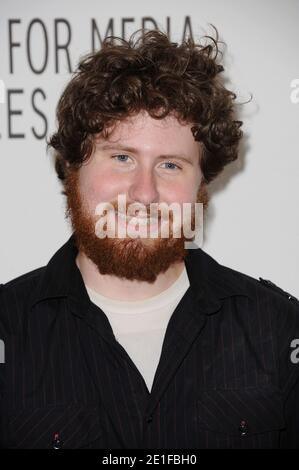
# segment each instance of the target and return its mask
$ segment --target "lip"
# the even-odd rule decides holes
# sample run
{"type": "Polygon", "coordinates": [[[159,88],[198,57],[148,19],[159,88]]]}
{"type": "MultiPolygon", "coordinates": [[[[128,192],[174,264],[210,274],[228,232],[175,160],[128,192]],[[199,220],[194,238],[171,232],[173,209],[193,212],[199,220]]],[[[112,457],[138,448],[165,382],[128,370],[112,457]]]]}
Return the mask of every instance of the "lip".
{"type": "Polygon", "coordinates": [[[117,218],[121,221],[126,221],[124,222],[129,223],[134,222],[136,225],[137,223],[140,225],[149,225],[154,226],[158,225],[157,223],[157,219],[153,218],[146,217],[130,216],[130,217],[123,213],[116,211],[115,214],[117,218]]]}

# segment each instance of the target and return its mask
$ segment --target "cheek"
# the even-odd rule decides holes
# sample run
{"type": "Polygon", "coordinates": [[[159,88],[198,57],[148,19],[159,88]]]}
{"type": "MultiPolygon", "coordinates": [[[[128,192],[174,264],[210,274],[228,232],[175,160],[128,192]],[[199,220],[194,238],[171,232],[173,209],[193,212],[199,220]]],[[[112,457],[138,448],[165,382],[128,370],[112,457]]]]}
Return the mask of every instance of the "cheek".
{"type": "Polygon", "coordinates": [[[82,172],[80,176],[80,186],[82,194],[85,200],[90,208],[95,208],[98,203],[103,202],[109,202],[113,200],[117,199],[117,195],[125,192],[125,189],[121,183],[120,179],[111,174],[112,173],[101,168],[101,171],[96,171],[86,168],[82,172]]]}
{"type": "Polygon", "coordinates": [[[161,199],[168,203],[175,202],[182,203],[191,202],[195,202],[197,198],[197,194],[199,187],[199,181],[191,180],[193,181],[186,181],[182,183],[169,185],[168,187],[163,189],[163,194],[161,194],[161,199]]]}
{"type": "Polygon", "coordinates": [[[168,194],[167,198],[168,202],[176,202],[180,203],[195,202],[196,200],[196,196],[197,192],[195,188],[193,191],[187,188],[181,188],[183,189],[179,189],[171,194],[168,194]]]}

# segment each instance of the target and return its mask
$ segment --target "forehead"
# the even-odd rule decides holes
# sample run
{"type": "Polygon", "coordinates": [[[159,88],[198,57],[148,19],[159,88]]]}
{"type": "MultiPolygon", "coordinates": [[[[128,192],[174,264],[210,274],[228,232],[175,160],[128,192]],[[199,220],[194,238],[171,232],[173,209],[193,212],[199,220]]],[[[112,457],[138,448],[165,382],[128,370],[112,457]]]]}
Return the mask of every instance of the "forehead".
{"type": "Polygon", "coordinates": [[[160,152],[164,147],[169,151],[174,149],[177,153],[179,150],[190,151],[198,151],[199,143],[195,141],[191,130],[192,124],[188,123],[181,123],[175,116],[170,115],[162,119],[155,119],[145,112],[141,112],[135,115],[130,116],[120,121],[116,121],[111,127],[107,129],[107,136],[99,134],[96,139],[96,144],[103,144],[107,143],[115,145],[116,147],[124,145],[129,146],[135,146],[144,150],[156,150],[160,152]]]}

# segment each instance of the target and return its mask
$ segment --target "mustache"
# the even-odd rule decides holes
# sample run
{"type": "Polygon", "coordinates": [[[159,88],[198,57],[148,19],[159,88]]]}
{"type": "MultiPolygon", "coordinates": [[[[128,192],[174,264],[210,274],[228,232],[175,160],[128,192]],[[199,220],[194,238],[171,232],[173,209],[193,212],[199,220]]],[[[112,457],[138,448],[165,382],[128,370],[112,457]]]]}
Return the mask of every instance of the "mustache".
{"type": "MultiPolygon", "coordinates": [[[[160,203],[151,203],[150,205],[146,206],[141,203],[136,202],[123,204],[119,205],[118,201],[113,201],[105,203],[101,202],[97,205],[95,211],[95,215],[106,215],[109,213],[114,213],[117,217],[117,214],[125,215],[130,217],[154,219],[159,220],[168,220],[172,221],[175,215],[179,215],[182,216],[184,211],[184,207],[177,202],[175,206],[174,203],[170,204],[164,202],[160,203]]],[[[190,204],[191,208],[191,212],[194,212],[196,203],[192,203],[194,204],[190,204]]]]}

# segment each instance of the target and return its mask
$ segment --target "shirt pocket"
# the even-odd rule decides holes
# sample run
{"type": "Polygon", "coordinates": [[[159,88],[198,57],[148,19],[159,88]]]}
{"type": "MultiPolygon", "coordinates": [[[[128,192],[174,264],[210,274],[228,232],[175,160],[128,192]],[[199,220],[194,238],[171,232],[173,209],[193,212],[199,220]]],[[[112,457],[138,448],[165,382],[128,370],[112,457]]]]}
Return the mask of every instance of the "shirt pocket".
{"type": "Polygon", "coordinates": [[[256,388],[236,389],[225,389],[205,390],[200,392],[197,404],[197,425],[199,430],[200,440],[199,445],[203,447],[214,448],[275,448],[279,447],[279,440],[280,430],[285,429],[285,423],[283,409],[283,400],[280,391],[273,388],[260,387],[256,388]]]}
{"type": "Polygon", "coordinates": [[[68,405],[51,405],[44,407],[33,409],[22,409],[9,414],[6,421],[7,435],[3,428],[4,446],[10,448],[40,448],[44,449],[93,448],[100,448],[103,434],[100,417],[101,408],[97,405],[66,404],[68,405]]]}

